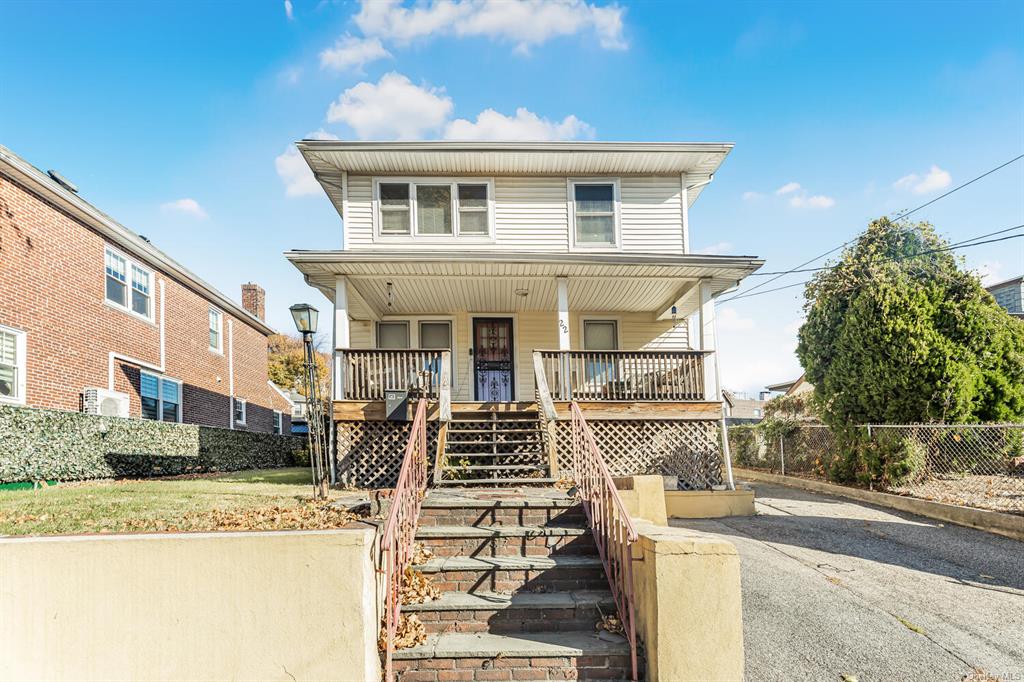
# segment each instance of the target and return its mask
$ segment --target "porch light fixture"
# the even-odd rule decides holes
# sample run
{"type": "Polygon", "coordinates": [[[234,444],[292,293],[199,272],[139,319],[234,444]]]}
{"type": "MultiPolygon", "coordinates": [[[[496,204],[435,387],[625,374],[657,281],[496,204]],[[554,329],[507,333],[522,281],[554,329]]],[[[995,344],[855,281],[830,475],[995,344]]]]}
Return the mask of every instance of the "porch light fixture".
{"type": "Polygon", "coordinates": [[[515,295],[519,296],[520,297],[525,297],[527,296],[529,292],[527,289],[519,288],[514,291],[515,295]]]}
{"type": "Polygon", "coordinates": [[[318,310],[309,304],[293,304],[289,309],[293,318],[297,330],[304,336],[308,334],[311,335],[316,333],[318,321],[318,310]]]}

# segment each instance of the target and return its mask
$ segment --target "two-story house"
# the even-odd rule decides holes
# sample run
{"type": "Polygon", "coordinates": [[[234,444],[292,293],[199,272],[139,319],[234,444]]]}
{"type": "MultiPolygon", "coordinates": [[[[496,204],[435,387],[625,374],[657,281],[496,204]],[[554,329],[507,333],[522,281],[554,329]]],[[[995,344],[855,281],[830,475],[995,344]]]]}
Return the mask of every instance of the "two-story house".
{"type": "Polygon", "coordinates": [[[290,405],[284,395],[268,382],[267,336],[275,332],[264,322],[265,292],[253,282],[242,286],[242,306],[236,303],[149,242],[82,199],[74,185],[56,173],[44,173],[0,145],[0,404],[97,413],[271,433],[289,433],[290,405]]]}
{"type": "Polygon", "coordinates": [[[756,257],[691,254],[689,211],[733,146],[715,143],[491,142],[360,142],[303,140],[297,146],[342,218],[343,248],[335,251],[291,251],[285,255],[333,304],[335,435],[340,476],[367,486],[392,482],[401,459],[403,422],[389,421],[387,391],[410,390],[431,400],[431,439],[436,452],[435,481],[495,482],[530,476],[551,480],[565,467],[568,405],[573,400],[586,410],[617,472],[672,472],[698,488],[721,482],[719,434],[722,406],[715,351],[715,298],[762,265],[756,257]]]}
{"type": "Polygon", "coordinates": [[[1012,315],[1024,319],[1024,276],[1019,276],[987,287],[987,291],[992,294],[998,304],[1005,309],[1012,315]]]}

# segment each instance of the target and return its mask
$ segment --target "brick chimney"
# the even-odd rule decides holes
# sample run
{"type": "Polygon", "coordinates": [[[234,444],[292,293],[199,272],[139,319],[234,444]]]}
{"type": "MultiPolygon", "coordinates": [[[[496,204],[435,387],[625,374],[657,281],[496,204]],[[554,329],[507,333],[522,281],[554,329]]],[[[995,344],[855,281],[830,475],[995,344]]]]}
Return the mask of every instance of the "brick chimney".
{"type": "Polygon", "coordinates": [[[257,284],[251,282],[241,285],[242,297],[242,307],[262,321],[265,321],[265,290],[257,284]]]}

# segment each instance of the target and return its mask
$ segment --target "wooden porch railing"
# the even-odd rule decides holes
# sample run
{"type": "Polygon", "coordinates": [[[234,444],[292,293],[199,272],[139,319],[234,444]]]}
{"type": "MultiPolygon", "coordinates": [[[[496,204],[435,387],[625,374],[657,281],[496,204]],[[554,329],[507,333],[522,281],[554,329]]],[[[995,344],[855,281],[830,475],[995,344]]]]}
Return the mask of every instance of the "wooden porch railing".
{"type": "Polygon", "coordinates": [[[538,379],[542,374],[553,401],[705,401],[704,374],[704,358],[712,351],[682,350],[635,351],[577,351],[540,350],[534,352],[538,379]]]}
{"type": "Polygon", "coordinates": [[[335,351],[336,379],[335,400],[384,400],[386,390],[408,390],[417,392],[419,396],[434,400],[441,399],[442,388],[450,386],[451,354],[449,350],[415,349],[342,349],[335,351]]]}
{"type": "Polygon", "coordinates": [[[421,507],[427,484],[427,443],[426,422],[427,400],[419,399],[398,478],[381,536],[377,570],[384,575],[385,585],[383,626],[386,636],[385,661],[385,682],[394,682],[393,662],[394,642],[400,617],[402,584],[406,567],[410,564],[421,507]]]}
{"type": "Polygon", "coordinates": [[[636,630],[632,565],[632,546],[638,539],[638,533],[605,464],[592,432],[578,405],[574,400],[571,404],[572,445],[574,478],[586,517],[601,558],[623,628],[631,649],[632,680],[638,679],[636,630]]]}

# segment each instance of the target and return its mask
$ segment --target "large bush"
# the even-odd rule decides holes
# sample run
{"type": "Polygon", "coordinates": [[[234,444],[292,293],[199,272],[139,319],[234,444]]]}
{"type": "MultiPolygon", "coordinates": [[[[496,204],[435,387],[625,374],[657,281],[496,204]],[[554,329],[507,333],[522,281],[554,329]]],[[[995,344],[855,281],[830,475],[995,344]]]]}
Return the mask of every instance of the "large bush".
{"type": "Polygon", "coordinates": [[[806,322],[800,330],[797,352],[808,381],[815,386],[819,414],[825,422],[839,429],[851,424],[880,423],[1011,421],[1024,418],[1024,326],[999,307],[973,274],[962,270],[959,262],[929,224],[901,225],[884,218],[874,221],[852,246],[846,249],[835,266],[815,274],[805,291],[806,322]]]}

